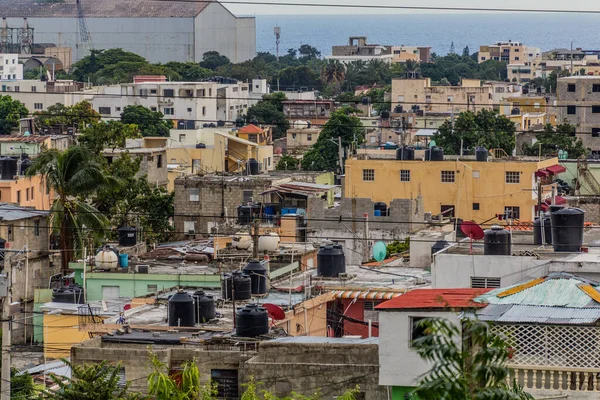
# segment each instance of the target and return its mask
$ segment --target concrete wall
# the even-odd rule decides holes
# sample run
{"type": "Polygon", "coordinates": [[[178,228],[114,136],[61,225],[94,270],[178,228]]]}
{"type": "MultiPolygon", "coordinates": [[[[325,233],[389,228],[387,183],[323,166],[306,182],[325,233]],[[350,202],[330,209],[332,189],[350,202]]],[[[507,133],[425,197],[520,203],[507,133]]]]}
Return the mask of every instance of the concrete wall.
{"type": "Polygon", "coordinates": [[[496,256],[449,254],[442,253],[435,256],[431,269],[432,288],[467,288],[471,287],[470,281],[472,276],[481,277],[500,278],[500,287],[509,286],[525,280],[543,276],[548,273],[547,260],[538,260],[534,257],[516,256],[496,256]]]}
{"type": "Polygon", "coordinates": [[[595,84],[600,84],[600,77],[593,77],[585,76],[583,77],[572,77],[559,79],[557,85],[557,103],[558,121],[564,121],[565,119],[572,124],[576,125],[577,137],[582,140],[585,147],[589,147],[594,151],[600,151],[600,137],[593,137],[591,133],[593,128],[600,128],[600,113],[593,113],[592,105],[600,105],[600,92],[593,92],[591,87],[595,84]],[[575,92],[568,92],[568,84],[575,84],[576,88],[575,92]],[[575,114],[568,114],[568,106],[575,106],[575,114]]]}
{"type": "Polygon", "coordinates": [[[307,215],[307,241],[318,243],[327,238],[341,242],[345,248],[346,263],[350,265],[357,265],[371,258],[371,246],[378,240],[390,242],[394,240],[402,240],[411,232],[422,228],[423,216],[422,202],[420,198],[414,200],[406,199],[395,199],[390,204],[390,216],[374,217],[374,202],[369,199],[362,198],[342,199],[338,208],[333,209],[325,208],[326,204],[320,199],[309,197],[307,215]],[[368,223],[362,222],[365,212],[368,216],[368,223]],[[368,232],[364,231],[368,224],[368,232]]]}
{"type": "Polygon", "coordinates": [[[379,375],[379,384],[389,386],[415,386],[422,375],[429,371],[432,365],[422,359],[410,345],[411,341],[411,318],[418,317],[433,318],[438,317],[447,319],[456,325],[460,325],[457,315],[451,312],[439,312],[413,310],[409,312],[399,311],[390,311],[380,310],[379,315],[379,362],[380,366],[379,375]]]}

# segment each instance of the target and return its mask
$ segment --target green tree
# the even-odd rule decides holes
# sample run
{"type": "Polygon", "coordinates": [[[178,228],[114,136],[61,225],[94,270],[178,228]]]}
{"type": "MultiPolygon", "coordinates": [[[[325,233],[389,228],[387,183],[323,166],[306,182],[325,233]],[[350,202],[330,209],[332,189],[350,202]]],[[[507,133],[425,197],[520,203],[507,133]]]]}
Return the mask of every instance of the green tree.
{"type": "Polygon", "coordinates": [[[522,150],[525,155],[534,156],[541,154],[543,156],[557,156],[559,150],[567,151],[569,158],[578,158],[587,153],[582,141],[576,137],[576,126],[565,121],[555,127],[550,124],[546,124],[542,132],[536,134],[537,143],[530,145],[525,144],[522,150]]]}
{"type": "Polygon", "coordinates": [[[119,386],[121,364],[113,365],[106,361],[102,361],[101,363],[80,365],[72,363],[65,359],[61,360],[71,368],[71,378],[62,377],[50,374],[51,380],[60,388],[56,391],[44,391],[44,398],[55,400],[134,400],[144,398],[138,393],[133,393],[129,390],[130,382],[128,382],[123,386],[119,386]]]}
{"type": "Polygon", "coordinates": [[[289,155],[285,155],[281,157],[276,166],[276,170],[296,170],[298,166],[299,160],[289,155]]]}
{"type": "Polygon", "coordinates": [[[282,93],[278,92],[271,95],[265,96],[264,99],[249,108],[246,117],[247,122],[256,121],[260,124],[271,125],[273,126],[273,139],[283,138],[289,128],[289,123],[282,110],[283,106],[280,99],[272,96],[286,96],[282,93]]]}
{"type": "Polygon", "coordinates": [[[124,124],[133,124],[137,126],[142,136],[163,136],[168,137],[173,123],[163,119],[164,115],[160,112],[151,110],[141,105],[131,105],[124,108],[121,114],[121,122],[124,124]]]}
{"type": "Polygon", "coordinates": [[[88,236],[88,230],[92,230],[101,235],[104,229],[108,227],[108,219],[84,199],[91,195],[104,186],[116,183],[105,174],[105,172],[97,157],[85,146],[73,146],[62,152],[55,149],[44,150],[33,162],[26,172],[29,177],[40,173],[48,187],[54,191],[55,198],[50,209],[50,223],[60,234],[60,244],[62,268],[65,272],[68,268],[68,263],[74,259],[75,249],[82,250],[84,242],[88,236]]]}
{"type": "Polygon", "coordinates": [[[167,365],[159,360],[155,354],[151,354],[151,361],[153,369],[152,373],[148,377],[148,390],[150,395],[157,400],[208,400],[216,398],[216,386],[209,383],[205,384],[200,384],[200,374],[194,359],[183,362],[183,370],[175,376],[169,374],[169,369],[167,365]]]}
{"type": "Polygon", "coordinates": [[[346,68],[342,63],[337,60],[327,60],[321,71],[321,79],[324,84],[340,84],[344,81],[346,68]]]}
{"type": "Polygon", "coordinates": [[[111,120],[107,122],[102,121],[94,123],[84,129],[78,139],[79,143],[91,150],[94,154],[99,155],[106,148],[124,148],[126,144],[126,139],[136,138],[140,137],[139,130],[136,124],[126,124],[120,121],[111,120]]]}
{"type": "Polygon", "coordinates": [[[304,86],[310,88],[316,88],[319,84],[319,76],[317,73],[307,66],[303,65],[304,66],[288,67],[283,69],[276,73],[275,77],[272,80],[272,84],[278,84],[285,88],[292,88],[297,89],[304,86]]]}
{"type": "Polygon", "coordinates": [[[204,68],[197,63],[191,62],[169,62],[163,65],[165,67],[179,75],[181,80],[187,82],[193,82],[200,81],[206,78],[213,76],[214,72],[210,69],[204,68]]]}
{"type": "Polygon", "coordinates": [[[48,107],[46,111],[34,114],[37,128],[51,127],[57,125],[63,125],[66,127],[74,127],[78,129],[82,129],[95,122],[99,121],[101,117],[100,114],[95,111],[90,103],[86,101],[82,101],[72,106],[66,106],[60,103],[54,104],[48,107]]]}
{"type": "Polygon", "coordinates": [[[314,47],[307,44],[302,44],[298,50],[301,59],[319,58],[321,56],[321,52],[319,51],[314,47]]]}
{"type": "Polygon", "coordinates": [[[509,346],[502,338],[490,332],[489,327],[486,323],[472,318],[462,318],[460,328],[448,320],[440,318],[429,318],[419,322],[419,328],[425,334],[413,342],[413,346],[421,358],[434,365],[420,381],[414,392],[420,398],[431,399],[478,400],[490,399],[523,400],[533,399],[533,397],[525,392],[513,382],[514,389],[508,385],[509,370],[507,364],[509,353],[509,346]]]}
{"type": "Polygon", "coordinates": [[[30,399],[37,398],[38,390],[36,390],[33,379],[29,374],[25,373],[19,374],[17,368],[11,368],[11,399],[30,399]]]}
{"type": "Polygon", "coordinates": [[[329,120],[325,123],[317,141],[310,150],[305,153],[302,159],[302,168],[306,170],[322,170],[333,171],[339,168],[339,150],[337,145],[338,137],[341,137],[341,143],[343,148],[349,148],[352,144],[359,145],[364,141],[364,130],[360,120],[355,116],[350,114],[344,109],[339,109],[332,114],[329,120]]]}
{"type": "Polygon", "coordinates": [[[463,49],[462,56],[463,57],[469,57],[470,55],[470,51],[468,46],[467,46],[463,49]]]}
{"type": "Polygon", "coordinates": [[[464,149],[471,148],[478,146],[483,146],[488,149],[499,148],[504,150],[507,154],[511,154],[515,145],[515,125],[507,117],[496,114],[494,111],[486,110],[481,110],[476,113],[469,111],[462,112],[455,118],[454,123],[447,121],[439,127],[438,132],[434,137],[437,145],[443,147],[447,154],[460,154],[461,139],[462,140],[464,149]]]}
{"type": "Polygon", "coordinates": [[[219,67],[225,65],[230,64],[230,60],[225,56],[216,51],[208,51],[203,54],[203,61],[199,63],[202,68],[206,68],[211,70],[215,70],[219,67]]]}
{"type": "Polygon", "coordinates": [[[3,96],[0,96],[0,135],[10,135],[12,129],[18,127],[20,118],[26,118],[29,114],[29,110],[24,105],[24,104],[17,100],[13,100],[11,96],[7,95],[3,96]]]}
{"type": "Polygon", "coordinates": [[[109,66],[121,63],[136,63],[149,64],[143,57],[131,52],[124,51],[124,49],[116,48],[105,50],[93,49],[90,51],[90,55],[86,56],[72,65],[72,69],[71,73],[76,80],[83,82],[87,81],[89,78],[94,84],[96,81],[96,75],[99,71],[104,70],[109,66]]]}

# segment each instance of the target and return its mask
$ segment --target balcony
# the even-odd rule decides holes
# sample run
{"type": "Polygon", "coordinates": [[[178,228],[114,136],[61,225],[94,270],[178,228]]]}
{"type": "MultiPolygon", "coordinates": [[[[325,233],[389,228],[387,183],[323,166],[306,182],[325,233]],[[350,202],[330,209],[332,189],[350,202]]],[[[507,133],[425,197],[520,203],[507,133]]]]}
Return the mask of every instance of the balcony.
{"type": "MultiPolygon", "coordinates": [[[[589,392],[596,393],[600,392],[600,369],[584,368],[548,367],[517,365],[517,366],[509,364],[511,371],[509,382],[512,383],[513,379],[527,391],[536,397],[542,394],[535,391],[544,392],[547,396],[553,391],[568,395],[562,392],[589,392]]],[[[570,393],[569,397],[579,398],[570,393]]]]}

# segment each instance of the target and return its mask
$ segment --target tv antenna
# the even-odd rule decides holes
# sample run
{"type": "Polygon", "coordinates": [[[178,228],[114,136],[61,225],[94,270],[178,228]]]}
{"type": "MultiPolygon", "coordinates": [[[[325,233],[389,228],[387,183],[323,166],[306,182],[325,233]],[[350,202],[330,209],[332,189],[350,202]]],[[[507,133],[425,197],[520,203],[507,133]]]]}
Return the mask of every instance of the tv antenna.
{"type": "Polygon", "coordinates": [[[462,221],[460,228],[463,233],[466,236],[470,238],[470,247],[469,254],[473,254],[473,240],[480,240],[484,238],[484,232],[482,228],[477,224],[471,221],[462,221]]]}
{"type": "Polygon", "coordinates": [[[276,53],[277,61],[279,61],[279,48],[281,33],[281,29],[279,26],[275,26],[274,29],[274,33],[276,40],[276,53]]]}

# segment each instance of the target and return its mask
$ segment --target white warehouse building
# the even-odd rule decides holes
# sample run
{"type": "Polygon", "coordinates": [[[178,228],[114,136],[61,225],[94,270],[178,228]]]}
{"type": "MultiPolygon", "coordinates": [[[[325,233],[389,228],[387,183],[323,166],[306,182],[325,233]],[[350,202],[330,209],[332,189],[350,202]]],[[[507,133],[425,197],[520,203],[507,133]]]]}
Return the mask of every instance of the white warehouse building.
{"type": "Polygon", "coordinates": [[[217,51],[236,63],[253,58],[256,53],[256,26],[254,17],[237,17],[221,4],[217,2],[134,0],[80,0],[80,6],[92,40],[82,44],[79,28],[78,8],[76,0],[49,1],[33,0],[0,0],[0,17],[5,18],[7,28],[21,28],[26,24],[33,29],[33,43],[51,43],[60,46],[72,48],[73,63],[89,53],[89,48],[100,49],[120,48],[140,55],[151,62],[186,61],[201,62],[204,52],[217,51]]]}

